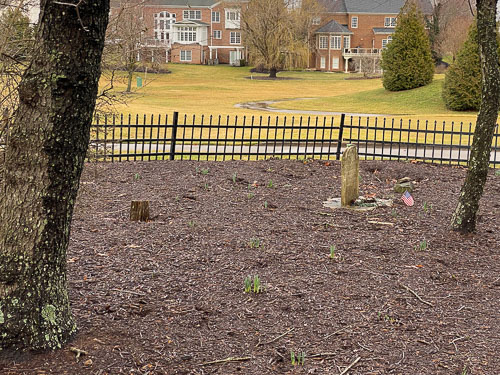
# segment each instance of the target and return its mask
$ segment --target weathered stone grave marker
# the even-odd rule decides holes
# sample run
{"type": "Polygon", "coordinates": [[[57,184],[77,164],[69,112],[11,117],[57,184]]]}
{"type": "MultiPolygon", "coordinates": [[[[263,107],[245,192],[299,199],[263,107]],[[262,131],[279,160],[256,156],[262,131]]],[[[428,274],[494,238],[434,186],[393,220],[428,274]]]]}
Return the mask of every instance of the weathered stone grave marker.
{"type": "Polygon", "coordinates": [[[347,147],[342,156],[341,161],[341,207],[349,206],[359,197],[359,158],[356,146],[351,145],[347,147]]]}

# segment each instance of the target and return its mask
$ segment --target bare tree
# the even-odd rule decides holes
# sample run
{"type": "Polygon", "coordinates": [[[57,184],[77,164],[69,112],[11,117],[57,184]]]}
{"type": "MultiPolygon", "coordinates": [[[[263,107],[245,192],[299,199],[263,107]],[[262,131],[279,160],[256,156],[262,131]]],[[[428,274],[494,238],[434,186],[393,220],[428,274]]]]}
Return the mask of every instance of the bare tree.
{"type": "Polygon", "coordinates": [[[1,178],[0,211],[0,350],[10,350],[60,348],[77,329],[70,310],[66,278],[66,255],[73,209],[79,185],[79,181],[89,141],[89,131],[98,88],[101,58],[109,12],[109,0],[92,0],[68,2],[41,0],[41,15],[31,59],[24,72],[18,88],[18,103],[13,115],[1,178]]]}
{"type": "Polygon", "coordinates": [[[256,65],[262,65],[269,70],[271,78],[276,78],[277,71],[281,69],[307,66],[309,53],[309,34],[313,19],[319,11],[319,6],[315,0],[304,0],[299,3],[292,0],[253,0],[242,10],[241,25],[249,52],[251,62],[256,65]]]}
{"type": "Polygon", "coordinates": [[[487,178],[492,142],[500,105],[500,76],[498,50],[496,17],[497,9],[497,0],[476,0],[477,14],[477,26],[481,65],[482,82],[482,93],[480,109],[478,114],[467,174],[460,194],[458,203],[453,216],[451,225],[454,230],[466,233],[474,232],[476,225],[476,219],[480,201],[487,178]]]}
{"type": "Polygon", "coordinates": [[[103,61],[107,70],[113,71],[117,68],[125,70],[127,74],[127,85],[126,92],[130,94],[132,85],[133,73],[141,66],[141,56],[143,35],[146,31],[143,19],[144,1],[130,0],[121,1],[119,8],[113,8],[109,22],[106,39],[106,44],[103,57],[103,61]]]}

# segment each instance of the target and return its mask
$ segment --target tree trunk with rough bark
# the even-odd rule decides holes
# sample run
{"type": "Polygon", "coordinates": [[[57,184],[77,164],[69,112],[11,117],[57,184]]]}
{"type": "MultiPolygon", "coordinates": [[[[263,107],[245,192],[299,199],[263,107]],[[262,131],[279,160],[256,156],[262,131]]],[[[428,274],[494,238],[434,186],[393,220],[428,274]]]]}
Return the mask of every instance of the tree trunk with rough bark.
{"type": "Polygon", "coordinates": [[[269,78],[277,78],[277,68],[273,67],[271,67],[269,73],[269,78]]]}
{"type": "Polygon", "coordinates": [[[72,6],[48,0],[42,0],[39,26],[32,60],[22,79],[19,89],[20,104],[14,113],[1,181],[0,204],[0,350],[53,349],[61,347],[77,330],[70,310],[66,276],[66,253],[70,231],[70,226],[81,173],[89,141],[89,131],[94,109],[100,74],[100,64],[109,10],[109,0],[86,0],[72,6]]]}
{"type": "Polygon", "coordinates": [[[458,204],[453,215],[451,226],[453,230],[465,233],[475,232],[477,214],[479,207],[479,202],[483,192],[487,177],[491,150],[491,146],[499,110],[500,84],[500,75],[498,63],[499,59],[497,52],[496,14],[497,0],[476,0],[477,12],[477,24],[481,63],[482,81],[482,94],[481,103],[476,125],[467,174],[459,198],[458,204]]]}

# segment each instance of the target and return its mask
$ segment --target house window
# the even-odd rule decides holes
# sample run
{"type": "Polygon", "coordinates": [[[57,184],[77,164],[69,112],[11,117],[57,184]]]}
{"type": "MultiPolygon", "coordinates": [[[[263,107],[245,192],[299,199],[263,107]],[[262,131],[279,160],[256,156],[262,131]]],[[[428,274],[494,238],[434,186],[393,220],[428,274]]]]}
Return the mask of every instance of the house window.
{"type": "Polygon", "coordinates": [[[226,19],[232,21],[239,21],[240,19],[240,15],[238,11],[234,11],[230,10],[232,11],[226,11],[226,19]]]}
{"type": "Polygon", "coordinates": [[[179,30],[179,41],[184,42],[196,42],[197,38],[196,28],[194,27],[180,27],[179,30]]]}
{"type": "Polygon", "coordinates": [[[320,25],[321,21],[321,17],[314,17],[312,20],[312,25],[320,25]]]}
{"type": "Polygon", "coordinates": [[[330,45],[331,49],[340,50],[341,48],[341,36],[332,36],[331,39],[331,43],[330,45]]]}
{"type": "Polygon", "coordinates": [[[321,57],[320,62],[320,69],[325,69],[326,65],[326,61],[325,57],[321,57]]]}
{"type": "Polygon", "coordinates": [[[214,29],[213,34],[214,39],[222,39],[222,34],[221,30],[215,30],[214,29]]]}
{"type": "Polygon", "coordinates": [[[230,44],[241,44],[241,33],[239,32],[231,32],[230,35],[230,44]]]}
{"type": "Polygon", "coordinates": [[[351,19],[351,28],[358,28],[358,18],[357,16],[353,16],[351,19]]]}
{"type": "Polygon", "coordinates": [[[212,22],[216,23],[220,23],[220,12],[216,11],[212,11],[212,22]]]}
{"type": "Polygon", "coordinates": [[[344,45],[344,49],[350,49],[350,36],[344,36],[343,41],[344,45]]]}
{"type": "Polygon", "coordinates": [[[327,49],[328,47],[328,37],[326,36],[320,36],[319,39],[319,48],[322,49],[327,49]]]}
{"type": "Polygon", "coordinates": [[[180,53],[180,61],[192,61],[192,51],[190,50],[181,50],[180,53]]]}
{"type": "Polygon", "coordinates": [[[392,27],[396,27],[396,17],[385,17],[384,23],[384,27],[388,27],[386,28],[392,27]]]}
{"type": "Polygon", "coordinates": [[[160,36],[163,35],[165,30],[170,30],[172,25],[176,20],[176,15],[172,13],[166,12],[159,12],[154,15],[154,24],[155,40],[165,40],[160,36]]]}
{"type": "Polygon", "coordinates": [[[390,42],[391,40],[392,42],[392,36],[388,36],[387,39],[383,39],[382,42],[382,48],[385,49],[390,42]]]}
{"type": "Polygon", "coordinates": [[[201,11],[199,10],[184,10],[183,13],[183,19],[196,20],[201,20],[201,11]]]}

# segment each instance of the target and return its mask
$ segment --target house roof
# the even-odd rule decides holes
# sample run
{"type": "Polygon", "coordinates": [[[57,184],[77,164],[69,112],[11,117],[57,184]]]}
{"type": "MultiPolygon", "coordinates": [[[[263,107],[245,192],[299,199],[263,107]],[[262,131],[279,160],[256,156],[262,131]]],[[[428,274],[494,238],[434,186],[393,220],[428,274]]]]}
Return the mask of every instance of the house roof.
{"type": "Polygon", "coordinates": [[[393,34],[395,32],[395,28],[373,28],[374,35],[375,34],[393,34]]]}
{"type": "MultiPolygon", "coordinates": [[[[327,0],[320,0],[320,1],[328,12],[334,13],[375,14],[399,14],[400,10],[405,4],[407,0],[327,0]]],[[[431,14],[433,10],[430,0],[418,0],[421,8],[424,14],[431,14]]]]}
{"type": "Polygon", "coordinates": [[[209,25],[210,24],[201,21],[195,20],[181,20],[183,21],[179,21],[172,24],[174,26],[182,26],[186,25],[193,26],[203,26],[208,27],[209,25]]]}
{"type": "Polygon", "coordinates": [[[156,5],[168,6],[191,7],[210,7],[219,2],[219,0],[146,0],[144,3],[145,6],[156,5]]]}
{"type": "Polygon", "coordinates": [[[333,33],[350,34],[354,34],[345,26],[340,24],[334,20],[333,20],[316,30],[316,33],[333,33]]]}

